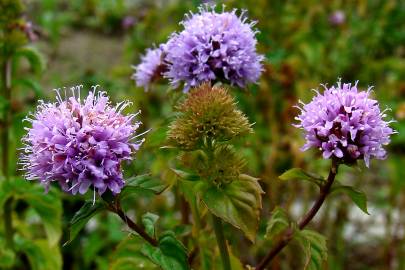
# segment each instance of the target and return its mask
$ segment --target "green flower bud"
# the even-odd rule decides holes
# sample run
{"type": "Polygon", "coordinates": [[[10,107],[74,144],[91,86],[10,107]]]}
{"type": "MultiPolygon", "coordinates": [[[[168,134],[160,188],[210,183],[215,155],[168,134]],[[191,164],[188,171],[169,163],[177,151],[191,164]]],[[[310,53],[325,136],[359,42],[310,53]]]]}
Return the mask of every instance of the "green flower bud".
{"type": "Polygon", "coordinates": [[[180,159],[185,167],[192,168],[203,180],[208,181],[218,186],[230,183],[234,180],[239,178],[242,170],[246,166],[246,161],[240,156],[237,153],[233,147],[229,145],[222,145],[212,150],[214,151],[207,153],[201,150],[190,152],[186,152],[181,155],[180,159]]]}
{"type": "Polygon", "coordinates": [[[226,89],[220,86],[211,86],[208,82],[193,89],[188,93],[186,99],[177,108],[181,115],[173,122],[168,133],[168,137],[169,143],[178,147],[183,150],[191,150],[202,149],[206,144],[206,142],[223,142],[228,141],[236,137],[247,134],[252,132],[251,125],[246,117],[241,111],[237,109],[236,103],[233,97],[228,93],[226,89]]]}

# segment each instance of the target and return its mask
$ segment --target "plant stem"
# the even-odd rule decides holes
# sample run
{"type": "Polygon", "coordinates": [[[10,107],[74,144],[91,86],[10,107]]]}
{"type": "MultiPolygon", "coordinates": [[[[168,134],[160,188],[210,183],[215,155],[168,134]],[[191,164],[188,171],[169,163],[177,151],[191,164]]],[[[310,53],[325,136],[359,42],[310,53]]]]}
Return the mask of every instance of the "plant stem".
{"type": "Polygon", "coordinates": [[[158,241],[147,234],[145,230],[140,226],[138,225],[127,216],[122,210],[120,206],[116,207],[113,207],[111,210],[119,216],[130,228],[136,232],[144,239],[150,244],[153,246],[158,246],[158,241]]]}
{"type": "MultiPolygon", "coordinates": [[[[330,191],[330,190],[335,179],[337,173],[338,165],[337,161],[333,159],[327,180],[325,184],[320,187],[320,192],[318,197],[311,209],[305,214],[298,224],[298,228],[301,230],[305,228],[306,226],[313,218],[317,213],[321,207],[330,191]]],[[[280,241],[276,243],[263,260],[259,264],[255,269],[257,270],[261,270],[265,269],[266,265],[292,240],[294,232],[292,228],[287,228],[283,233],[280,241]]]]}
{"type": "MultiPolygon", "coordinates": [[[[2,165],[3,175],[6,182],[10,181],[9,164],[9,151],[10,153],[9,144],[9,129],[12,115],[11,114],[11,109],[10,107],[5,111],[4,117],[3,130],[1,134],[2,152],[2,165]]],[[[7,247],[12,248],[13,246],[13,239],[12,216],[12,205],[13,199],[9,198],[4,205],[4,226],[6,242],[7,247]]],[[[3,63],[3,70],[2,75],[4,83],[2,87],[3,89],[3,97],[8,103],[9,107],[11,103],[11,80],[12,64],[12,60],[9,56],[3,63]]]]}
{"type": "Polygon", "coordinates": [[[217,242],[220,252],[223,266],[223,270],[231,270],[231,266],[230,261],[228,250],[225,237],[223,231],[222,220],[214,215],[212,215],[213,223],[213,227],[214,229],[217,242]]]}

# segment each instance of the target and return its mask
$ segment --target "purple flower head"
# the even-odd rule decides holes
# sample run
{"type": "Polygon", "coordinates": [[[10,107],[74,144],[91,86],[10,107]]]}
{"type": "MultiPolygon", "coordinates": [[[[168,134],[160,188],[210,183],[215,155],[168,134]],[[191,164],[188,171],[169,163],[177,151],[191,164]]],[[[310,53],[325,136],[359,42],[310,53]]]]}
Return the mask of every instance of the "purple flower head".
{"type": "Polygon", "coordinates": [[[329,20],[330,24],[337,26],[343,24],[345,21],[346,17],[344,12],[340,10],[338,10],[334,12],[329,16],[329,20]]]}
{"type": "Polygon", "coordinates": [[[96,189],[101,196],[108,188],[114,194],[119,194],[125,183],[123,177],[121,165],[123,160],[132,160],[133,155],[143,143],[144,139],[138,139],[142,134],[136,135],[136,131],[142,122],[133,122],[137,114],[124,115],[121,111],[131,103],[123,101],[114,107],[110,103],[108,96],[104,92],[96,91],[97,86],[93,87],[84,101],[80,101],[80,91],[83,86],[70,87],[74,96],[62,99],[57,89],[57,103],[50,103],[40,102],[35,113],[28,120],[33,125],[28,129],[28,133],[23,139],[25,146],[22,161],[23,169],[27,171],[26,176],[28,180],[38,179],[48,189],[51,182],[56,181],[64,191],[74,194],[78,192],[82,194],[86,193],[90,187],[95,194],[96,189]]]}
{"type": "Polygon", "coordinates": [[[385,111],[380,111],[379,105],[377,101],[370,98],[371,87],[366,91],[358,91],[357,85],[343,84],[339,81],[336,87],[326,88],[323,94],[317,93],[310,103],[306,104],[300,102],[303,107],[298,107],[301,111],[300,115],[296,118],[300,123],[294,126],[304,129],[306,142],[302,149],[304,151],[310,148],[316,148],[321,151],[325,159],[336,158],[348,164],[353,163],[360,158],[364,160],[368,168],[370,158],[383,159],[386,157],[386,152],[382,147],[390,142],[390,135],[396,132],[388,126],[391,121],[384,121],[385,111]]]}
{"type": "Polygon", "coordinates": [[[167,68],[164,62],[164,54],[163,49],[164,45],[161,45],[159,48],[147,49],[146,54],[141,57],[141,62],[138,66],[134,67],[135,72],[131,78],[135,80],[137,87],[144,87],[145,91],[147,91],[151,83],[156,80],[162,77],[163,72],[165,72],[167,68]]]}
{"type": "Polygon", "coordinates": [[[165,75],[171,82],[174,87],[178,87],[182,82],[184,85],[184,91],[187,92],[191,87],[195,87],[203,82],[210,81],[224,81],[243,88],[248,83],[252,83],[257,81],[261,73],[263,56],[257,54],[256,49],[256,45],[257,41],[255,37],[256,31],[253,30],[254,22],[248,23],[243,11],[238,17],[235,9],[231,12],[216,13],[213,6],[205,5],[199,8],[199,13],[188,15],[182,23],[184,30],[179,33],[173,33],[166,45],[165,50],[167,54],[165,59],[168,64],[168,70],[165,75]]]}

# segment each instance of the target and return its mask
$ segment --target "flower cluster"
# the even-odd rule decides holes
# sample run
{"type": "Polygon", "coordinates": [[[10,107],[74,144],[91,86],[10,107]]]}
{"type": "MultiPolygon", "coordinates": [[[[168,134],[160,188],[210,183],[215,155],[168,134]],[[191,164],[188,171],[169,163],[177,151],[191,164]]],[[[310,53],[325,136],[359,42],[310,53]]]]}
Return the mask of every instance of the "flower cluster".
{"type": "Polygon", "coordinates": [[[166,65],[163,59],[164,59],[163,46],[152,49],[148,49],[145,55],[141,56],[141,64],[135,67],[134,66],[135,72],[131,78],[135,80],[137,87],[144,87],[145,91],[147,90],[152,82],[160,78],[166,69],[166,65]]]}
{"type": "MultiPolygon", "coordinates": [[[[159,50],[164,50],[164,59],[167,70],[164,74],[175,88],[183,84],[185,93],[191,88],[205,82],[223,81],[243,88],[249,83],[256,83],[261,73],[263,56],[256,53],[256,31],[253,30],[254,22],[248,22],[243,12],[238,16],[237,11],[216,13],[213,6],[205,5],[199,8],[199,13],[189,15],[182,23],[184,30],[178,33],[173,33],[167,43],[161,46],[159,50]]],[[[152,51],[148,51],[147,56],[142,58],[142,63],[137,67],[137,72],[134,76],[138,85],[144,86],[150,83],[151,74],[155,74],[156,66],[160,65],[157,56],[152,56],[152,51]]]]}
{"type": "Polygon", "coordinates": [[[386,157],[386,152],[382,147],[390,142],[390,135],[395,132],[389,126],[389,122],[384,120],[385,115],[384,111],[380,111],[378,102],[370,97],[370,88],[366,91],[358,91],[357,85],[343,84],[339,81],[336,87],[326,88],[323,94],[317,92],[317,94],[309,104],[302,103],[301,114],[296,118],[300,123],[295,126],[302,128],[305,132],[306,143],[302,149],[317,148],[321,151],[325,159],[333,157],[339,159],[343,162],[348,163],[353,163],[359,159],[363,159],[368,167],[370,158],[383,159],[386,157]]]}
{"type": "Polygon", "coordinates": [[[185,150],[194,150],[199,148],[204,145],[204,141],[210,141],[223,142],[228,141],[238,136],[252,132],[251,126],[247,118],[241,111],[237,109],[235,101],[227,92],[224,88],[217,86],[211,87],[210,83],[205,83],[196,88],[193,88],[187,96],[185,100],[177,109],[182,113],[173,123],[170,127],[168,135],[169,142],[185,150]]]}
{"type": "Polygon", "coordinates": [[[28,180],[38,179],[47,189],[52,181],[57,181],[64,191],[74,194],[79,193],[84,194],[92,185],[94,193],[97,189],[99,194],[103,194],[108,188],[114,194],[119,193],[125,183],[122,173],[121,161],[132,159],[132,154],[138,150],[145,139],[135,139],[143,134],[136,135],[136,131],[142,122],[132,122],[137,114],[122,115],[122,110],[129,105],[129,102],[121,102],[113,108],[104,92],[96,91],[97,86],[93,87],[84,101],[80,101],[80,92],[82,85],[70,88],[74,95],[63,100],[57,90],[57,103],[45,103],[41,101],[37,108],[37,112],[27,119],[32,125],[23,141],[25,142],[25,151],[22,158],[23,169],[27,171],[26,175],[28,180]]]}

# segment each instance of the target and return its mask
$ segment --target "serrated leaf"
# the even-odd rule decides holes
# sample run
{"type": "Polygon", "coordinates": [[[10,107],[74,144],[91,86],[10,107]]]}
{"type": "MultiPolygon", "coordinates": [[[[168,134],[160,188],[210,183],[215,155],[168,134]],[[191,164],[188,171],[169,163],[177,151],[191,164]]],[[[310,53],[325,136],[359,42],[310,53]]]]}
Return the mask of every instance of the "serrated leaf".
{"type": "Polygon", "coordinates": [[[24,46],[26,47],[21,47],[17,49],[14,55],[14,57],[23,57],[27,59],[32,69],[35,73],[40,73],[44,70],[45,66],[45,61],[43,55],[34,47],[28,46],[24,46]]]}
{"type": "Polygon", "coordinates": [[[110,259],[110,263],[109,270],[132,270],[137,269],[156,270],[160,268],[153,263],[152,263],[148,257],[144,255],[141,251],[144,241],[136,235],[131,235],[121,241],[113,253],[110,259]]]}
{"type": "Polygon", "coordinates": [[[303,180],[311,182],[316,184],[319,186],[325,181],[322,177],[312,173],[306,172],[300,168],[293,168],[289,170],[280,175],[279,178],[280,179],[284,181],[291,180],[303,180]]]}
{"type": "Polygon", "coordinates": [[[149,195],[162,193],[166,189],[166,185],[162,184],[161,180],[148,174],[140,175],[128,179],[126,184],[119,194],[120,199],[124,199],[132,195],[142,195],[149,194],[149,195]]]}
{"type": "Polygon", "coordinates": [[[159,266],[164,270],[170,270],[174,269],[179,270],[186,270],[190,269],[187,259],[187,250],[181,242],[177,240],[173,232],[168,231],[160,237],[158,246],[156,247],[149,244],[144,244],[142,251],[145,255],[149,257],[155,264],[159,266]]]}
{"type": "Polygon", "coordinates": [[[326,240],[324,236],[314,231],[310,230],[297,230],[294,235],[294,239],[298,242],[303,249],[306,257],[305,259],[304,270],[319,270],[323,269],[323,266],[327,259],[328,254],[327,253],[327,249],[326,240]]]}
{"type": "Polygon", "coordinates": [[[272,212],[272,213],[271,217],[267,225],[265,238],[271,239],[289,227],[289,220],[287,215],[284,209],[280,207],[276,207],[272,212]]]}
{"type": "Polygon", "coordinates": [[[205,187],[200,190],[200,197],[211,213],[219,217],[225,221],[242,230],[249,239],[254,242],[258,225],[261,206],[261,195],[263,192],[259,184],[257,179],[247,175],[240,175],[239,178],[232,181],[219,187],[207,183],[205,187]]]}
{"type": "Polygon", "coordinates": [[[149,235],[154,238],[155,236],[155,227],[156,223],[159,218],[159,216],[148,212],[142,216],[142,222],[145,227],[145,230],[148,234],[149,235]]]}
{"type": "Polygon", "coordinates": [[[343,185],[336,183],[332,188],[331,192],[340,192],[344,193],[349,196],[354,203],[365,213],[369,215],[369,213],[367,207],[367,197],[365,193],[354,188],[355,187],[343,185]]]}
{"type": "Polygon", "coordinates": [[[106,207],[105,203],[96,201],[97,202],[90,201],[86,201],[82,207],[77,211],[70,222],[69,227],[69,236],[68,241],[63,245],[66,245],[73,241],[77,235],[83,228],[91,218],[101,211],[106,209],[106,207]]]}
{"type": "Polygon", "coordinates": [[[26,254],[32,270],[58,270],[62,269],[62,257],[58,246],[49,246],[48,241],[44,240],[29,240],[19,237],[15,237],[15,243],[16,249],[20,252],[26,254]]]}
{"type": "Polygon", "coordinates": [[[183,171],[184,170],[180,170],[171,168],[172,171],[179,177],[184,180],[189,181],[197,181],[201,179],[199,175],[183,171]]]}

